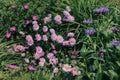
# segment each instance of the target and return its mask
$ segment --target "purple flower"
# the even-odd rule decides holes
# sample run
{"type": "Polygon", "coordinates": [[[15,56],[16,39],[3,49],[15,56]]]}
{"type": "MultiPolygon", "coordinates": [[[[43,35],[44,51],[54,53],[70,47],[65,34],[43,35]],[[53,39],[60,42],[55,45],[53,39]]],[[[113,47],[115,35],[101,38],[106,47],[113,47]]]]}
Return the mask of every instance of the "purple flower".
{"type": "Polygon", "coordinates": [[[93,23],[92,20],[84,20],[83,23],[86,24],[92,24],[93,23]]]}
{"type": "Polygon", "coordinates": [[[115,47],[120,46],[120,41],[114,40],[113,40],[110,42],[113,47],[115,47]]]}
{"type": "Polygon", "coordinates": [[[68,22],[74,22],[75,20],[76,19],[72,16],[70,15],[68,16],[64,16],[63,21],[68,22]]]}
{"type": "Polygon", "coordinates": [[[49,59],[49,63],[54,66],[55,65],[58,63],[58,59],[55,57],[49,59]]]}
{"type": "Polygon", "coordinates": [[[46,17],[43,19],[45,24],[49,23],[51,21],[51,17],[49,16],[50,17],[46,17]]]}
{"type": "Polygon", "coordinates": [[[63,22],[61,21],[62,19],[60,15],[56,15],[54,19],[55,21],[55,23],[60,24],[63,22]]]}
{"type": "Polygon", "coordinates": [[[35,31],[39,30],[39,25],[38,24],[34,24],[33,27],[34,32],[35,31]]]}
{"type": "Polygon", "coordinates": [[[36,16],[32,16],[32,19],[35,21],[39,20],[38,19],[38,17],[36,16]]]}
{"type": "Polygon", "coordinates": [[[33,66],[29,65],[28,68],[29,70],[34,71],[35,69],[33,66]]]}
{"type": "Polygon", "coordinates": [[[41,38],[40,34],[36,34],[35,37],[36,41],[40,41],[41,39],[41,38]]]}
{"type": "Polygon", "coordinates": [[[48,31],[48,27],[47,26],[43,26],[43,32],[47,32],[48,31]]]}
{"type": "Polygon", "coordinates": [[[111,31],[114,32],[118,31],[118,28],[117,27],[113,27],[112,26],[111,31]]]}
{"type": "Polygon", "coordinates": [[[31,21],[27,20],[25,22],[26,25],[30,24],[30,22],[31,21]]]}
{"type": "Polygon", "coordinates": [[[108,13],[109,11],[109,9],[105,7],[100,7],[102,8],[98,8],[94,9],[94,12],[97,13],[108,13]]]}
{"type": "Polygon", "coordinates": [[[56,54],[58,52],[56,51],[58,50],[54,49],[53,48],[52,53],[56,54]]]}
{"type": "Polygon", "coordinates": [[[70,13],[67,11],[63,11],[63,13],[65,17],[70,16],[70,13]]]}
{"type": "Polygon", "coordinates": [[[87,35],[92,35],[97,31],[93,28],[91,29],[86,29],[85,32],[87,35]]]}
{"type": "Polygon", "coordinates": [[[33,39],[31,35],[26,35],[27,44],[30,46],[32,46],[34,43],[33,39]]]}
{"type": "Polygon", "coordinates": [[[69,13],[71,10],[70,6],[66,6],[66,9],[69,13]]]}
{"type": "Polygon", "coordinates": [[[5,37],[9,39],[11,37],[11,33],[7,32],[5,36],[7,36],[5,37]]]}
{"type": "Polygon", "coordinates": [[[13,48],[15,52],[24,52],[26,48],[27,47],[25,47],[21,45],[15,45],[17,46],[13,46],[15,47],[13,48]]]}
{"type": "Polygon", "coordinates": [[[43,41],[48,41],[48,39],[47,35],[43,35],[42,37],[43,41]]]}
{"type": "Polygon", "coordinates": [[[74,46],[76,43],[76,39],[74,38],[70,38],[69,41],[70,46],[74,46]]]}
{"type": "Polygon", "coordinates": [[[36,53],[40,53],[44,51],[43,50],[42,47],[38,46],[36,48],[36,53]]]}
{"type": "Polygon", "coordinates": [[[16,27],[17,26],[12,26],[10,29],[10,31],[15,32],[17,30],[16,27]]]}
{"type": "Polygon", "coordinates": [[[25,10],[28,9],[28,5],[26,4],[24,5],[23,6],[23,7],[25,10]]]}
{"type": "Polygon", "coordinates": [[[51,59],[52,57],[53,59],[54,55],[53,53],[48,53],[47,56],[47,58],[51,59]]]}
{"type": "Polygon", "coordinates": [[[58,73],[59,69],[55,67],[53,71],[53,73],[58,73]]]}
{"type": "Polygon", "coordinates": [[[18,66],[10,64],[9,66],[8,64],[8,68],[15,69],[21,68],[18,66]]]}
{"type": "Polygon", "coordinates": [[[55,31],[52,27],[50,30],[51,35],[52,34],[56,33],[55,32],[55,31]]]}

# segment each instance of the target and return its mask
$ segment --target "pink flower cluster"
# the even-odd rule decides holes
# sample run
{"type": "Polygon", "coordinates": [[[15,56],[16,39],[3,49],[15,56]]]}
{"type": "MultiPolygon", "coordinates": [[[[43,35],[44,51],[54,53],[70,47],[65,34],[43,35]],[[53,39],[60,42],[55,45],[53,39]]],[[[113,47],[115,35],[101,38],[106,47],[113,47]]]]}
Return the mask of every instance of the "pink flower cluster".
{"type": "Polygon", "coordinates": [[[29,70],[34,71],[36,69],[31,65],[29,65],[28,68],[29,70]]]}
{"type": "Polygon", "coordinates": [[[71,11],[70,7],[68,6],[67,6],[65,11],[63,11],[64,16],[63,21],[68,22],[74,22],[75,18],[72,16],[71,16],[69,12],[71,11]]]}
{"type": "Polygon", "coordinates": [[[43,47],[37,46],[36,49],[36,53],[34,55],[35,59],[39,59],[40,57],[44,56],[45,53],[44,52],[42,48],[43,47]]]}
{"type": "MultiPolygon", "coordinates": [[[[34,60],[33,60],[36,65],[36,62],[34,61],[38,61],[39,66],[42,67],[43,67],[48,60],[50,66],[51,64],[54,69],[53,68],[53,73],[58,73],[59,69],[57,67],[58,64],[60,68],[63,68],[61,69],[66,72],[70,72],[74,75],[72,76],[80,75],[81,73],[78,69],[78,68],[70,66],[72,65],[66,64],[58,63],[59,61],[56,55],[58,54],[58,53],[56,49],[54,44],[53,46],[53,43],[55,44],[56,42],[62,45],[63,46],[74,46],[76,43],[76,39],[74,38],[75,34],[72,32],[67,33],[67,35],[66,35],[68,39],[67,40],[61,35],[56,33],[55,29],[51,28],[50,29],[47,27],[51,27],[49,26],[44,25],[42,28],[42,31],[44,32],[39,33],[40,26],[39,25],[38,21],[38,17],[34,15],[33,17],[32,15],[32,21],[33,19],[32,26],[33,24],[32,28],[35,34],[36,35],[28,34],[26,36],[25,33],[21,31],[19,32],[21,35],[25,35],[25,37],[27,43],[28,49],[31,45],[32,47],[37,46],[35,48],[35,53],[33,54],[34,60]],[[45,41],[45,42],[48,41],[48,40],[53,42],[52,44],[51,42],[51,50],[53,51],[48,52],[44,52],[44,51],[42,47],[42,45],[40,45],[36,46],[36,43],[36,42],[45,41]],[[50,36],[51,40],[49,40],[49,33],[50,31],[50,36]],[[48,58],[46,59],[45,57],[46,57],[48,58]],[[44,55],[48,55],[46,56],[44,55]]],[[[71,8],[68,6],[67,6],[65,11],[63,12],[64,16],[63,20],[62,17],[60,15],[56,15],[54,18],[55,23],[60,25],[63,22],[61,21],[70,22],[74,22],[74,17],[70,15],[71,8]]],[[[21,45],[18,45],[14,47],[14,51],[17,52],[24,52],[26,49],[27,48],[21,45]]],[[[48,16],[44,18],[44,22],[45,24],[49,23],[52,19],[51,19],[52,17],[50,13],[48,16]]],[[[11,32],[15,32],[17,30],[15,26],[12,26],[10,29],[11,32]]],[[[29,65],[28,68],[29,70],[34,71],[35,69],[36,68],[31,65],[29,65]]],[[[30,7],[26,4],[24,5],[23,6],[24,10],[26,10],[30,7]]],[[[28,27],[30,23],[30,20],[25,20],[25,23],[28,27]]],[[[27,58],[24,59],[26,63],[30,63],[31,60],[27,58]]],[[[11,34],[12,33],[6,33],[6,38],[10,38],[11,34]]],[[[18,67],[14,65],[10,65],[9,68],[14,68],[14,69],[18,68],[18,67]]],[[[24,53],[20,55],[22,56],[23,58],[26,54],[24,53]]],[[[61,59],[60,61],[62,61],[61,59]]]]}
{"type": "MultiPolygon", "coordinates": [[[[74,20],[75,20],[73,16],[71,16],[69,12],[71,11],[71,10],[70,6],[67,6],[65,11],[63,11],[64,16],[63,21],[68,22],[74,22],[74,20]]],[[[54,18],[55,23],[60,24],[62,23],[62,17],[60,15],[56,15],[54,18]]]]}
{"type": "Polygon", "coordinates": [[[54,41],[55,41],[62,44],[64,46],[74,46],[76,43],[76,39],[72,37],[74,37],[74,33],[73,32],[69,32],[67,36],[71,38],[68,40],[64,40],[64,38],[60,35],[58,35],[56,34],[54,29],[50,29],[51,35],[51,40],[54,41]]]}
{"type": "Polygon", "coordinates": [[[15,52],[24,52],[26,49],[27,48],[21,45],[15,45],[13,49],[14,49],[15,52]]]}
{"type": "Polygon", "coordinates": [[[41,39],[41,35],[40,34],[36,34],[35,37],[35,38],[36,41],[40,41],[41,39]]]}
{"type": "Polygon", "coordinates": [[[33,21],[33,29],[34,31],[38,31],[39,29],[39,24],[38,26],[37,21],[33,21]]]}
{"type": "Polygon", "coordinates": [[[46,61],[44,58],[40,58],[39,61],[40,59],[39,66],[42,67],[43,67],[46,61]]]}
{"type": "Polygon", "coordinates": [[[48,16],[43,19],[45,24],[49,23],[51,20],[51,14],[48,15],[48,16]]]}
{"type": "Polygon", "coordinates": [[[62,70],[66,72],[70,72],[74,75],[72,76],[80,75],[81,73],[82,72],[78,70],[78,67],[72,67],[71,65],[67,64],[63,64],[62,69],[62,70]]]}
{"type": "Polygon", "coordinates": [[[10,65],[9,63],[8,68],[13,69],[17,69],[21,67],[11,64],[10,65]]]}
{"type": "Polygon", "coordinates": [[[34,43],[34,41],[31,35],[26,35],[26,38],[28,46],[32,46],[34,43]]]}
{"type": "Polygon", "coordinates": [[[62,21],[62,17],[60,15],[56,15],[54,19],[55,21],[55,23],[60,24],[62,23],[61,19],[62,21]]]}
{"type": "Polygon", "coordinates": [[[17,30],[16,26],[12,26],[11,28],[10,26],[10,32],[7,32],[5,36],[8,40],[11,36],[11,32],[15,32],[17,30]]]}

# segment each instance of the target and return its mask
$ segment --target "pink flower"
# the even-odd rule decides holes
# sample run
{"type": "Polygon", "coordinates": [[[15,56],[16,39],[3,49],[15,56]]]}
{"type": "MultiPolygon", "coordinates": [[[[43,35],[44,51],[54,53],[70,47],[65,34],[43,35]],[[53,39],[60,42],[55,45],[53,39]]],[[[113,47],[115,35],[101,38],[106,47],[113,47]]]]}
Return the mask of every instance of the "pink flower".
{"type": "Polygon", "coordinates": [[[62,36],[60,35],[58,35],[56,40],[58,43],[62,43],[64,40],[62,36]]]}
{"type": "Polygon", "coordinates": [[[59,67],[62,67],[64,65],[61,63],[59,63],[59,67]]]}
{"type": "Polygon", "coordinates": [[[54,49],[53,48],[52,53],[56,54],[57,52],[58,51],[54,49]]]}
{"type": "Polygon", "coordinates": [[[34,32],[35,31],[39,30],[39,25],[38,24],[34,24],[33,27],[34,32]]]}
{"type": "Polygon", "coordinates": [[[73,16],[69,15],[70,16],[65,16],[63,19],[63,21],[70,22],[74,22],[75,20],[75,18],[73,16]]]}
{"type": "Polygon", "coordinates": [[[72,32],[70,32],[66,35],[69,37],[74,37],[74,33],[72,32]]]}
{"type": "Polygon", "coordinates": [[[42,47],[38,46],[36,48],[36,53],[40,53],[44,51],[43,50],[42,47]]]}
{"type": "Polygon", "coordinates": [[[41,38],[40,34],[36,34],[35,37],[36,40],[39,41],[41,40],[41,38]]]}
{"type": "Polygon", "coordinates": [[[69,72],[72,70],[72,69],[70,65],[68,64],[64,64],[62,68],[64,70],[62,71],[69,72]]]}
{"type": "Polygon", "coordinates": [[[63,41],[62,45],[65,46],[69,46],[69,41],[63,41]]]}
{"type": "Polygon", "coordinates": [[[29,46],[32,46],[34,43],[33,39],[31,35],[27,35],[26,37],[27,43],[29,46]]]}
{"type": "Polygon", "coordinates": [[[39,66],[42,67],[44,66],[44,62],[39,62],[39,66]]]}
{"type": "Polygon", "coordinates": [[[57,37],[57,35],[55,34],[51,34],[51,39],[52,41],[56,41],[57,37]]]}
{"type": "Polygon", "coordinates": [[[47,61],[43,58],[40,58],[40,62],[46,63],[44,62],[47,61]]]}
{"type": "Polygon", "coordinates": [[[34,71],[35,69],[33,66],[29,65],[28,68],[29,70],[34,71]]]}
{"type": "Polygon", "coordinates": [[[80,73],[82,72],[78,70],[78,67],[73,67],[71,71],[74,77],[75,76],[82,74],[80,73]]]}
{"type": "Polygon", "coordinates": [[[24,52],[26,48],[27,47],[25,47],[21,45],[17,45],[15,46],[14,47],[14,51],[17,52],[24,52]]]}
{"type": "Polygon", "coordinates": [[[54,19],[55,21],[55,23],[59,24],[63,23],[61,21],[62,19],[60,15],[56,15],[54,19]]]}
{"type": "Polygon", "coordinates": [[[63,13],[65,17],[70,16],[70,13],[67,11],[63,11],[63,13]]]}
{"type": "Polygon", "coordinates": [[[38,22],[37,21],[33,21],[32,24],[35,25],[33,24],[38,24],[38,22]]]}
{"type": "Polygon", "coordinates": [[[70,6],[66,6],[66,9],[69,13],[71,10],[70,6]]]}
{"type": "Polygon", "coordinates": [[[48,27],[47,26],[43,26],[43,32],[47,32],[48,31],[48,27]]]}
{"type": "Polygon", "coordinates": [[[48,53],[47,55],[47,59],[48,57],[49,59],[54,57],[54,54],[52,53],[48,53]]]}
{"type": "Polygon", "coordinates": [[[76,42],[75,38],[70,38],[69,41],[70,45],[72,46],[76,44],[76,42]]]}
{"type": "Polygon", "coordinates": [[[62,19],[60,15],[56,15],[54,19],[56,21],[61,21],[62,19]]]}
{"type": "Polygon", "coordinates": [[[11,8],[14,8],[12,9],[16,8],[16,5],[12,5],[11,8]]]}
{"type": "Polygon", "coordinates": [[[30,40],[26,43],[30,46],[32,46],[34,43],[33,39],[30,40]]]}
{"type": "Polygon", "coordinates": [[[35,59],[39,59],[40,57],[40,53],[35,53],[34,56],[35,59]]]}
{"type": "Polygon", "coordinates": [[[75,20],[73,16],[69,16],[68,18],[68,22],[74,22],[74,20],[75,20]]]}
{"type": "Polygon", "coordinates": [[[50,31],[51,34],[54,34],[55,32],[55,30],[51,28],[50,31]]]}
{"type": "Polygon", "coordinates": [[[32,19],[35,21],[39,20],[38,19],[38,17],[36,16],[32,16],[32,19]]]}
{"type": "Polygon", "coordinates": [[[58,71],[58,68],[54,68],[53,73],[58,73],[59,69],[58,71]]]}
{"type": "Polygon", "coordinates": [[[31,35],[26,35],[26,40],[29,41],[33,39],[31,35]]]}
{"type": "Polygon", "coordinates": [[[44,21],[45,24],[50,22],[51,20],[51,18],[50,17],[46,17],[45,16],[44,21]]]}
{"type": "Polygon", "coordinates": [[[5,36],[7,36],[5,37],[9,39],[11,37],[11,33],[7,32],[5,36]]]}
{"type": "Polygon", "coordinates": [[[43,35],[42,39],[43,37],[43,41],[48,41],[48,39],[47,35],[43,35]]]}
{"type": "Polygon", "coordinates": [[[26,34],[22,31],[20,31],[19,34],[23,35],[26,34]]]}
{"type": "Polygon", "coordinates": [[[28,9],[28,5],[26,4],[24,5],[23,6],[23,7],[25,10],[28,9]]]}
{"type": "Polygon", "coordinates": [[[17,69],[21,67],[14,65],[10,64],[9,66],[8,64],[8,68],[13,69],[17,69]]]}
{"type": "Polygon", "coordinates": [[[13,25],[10,29],[10,31],[15,32],[16,31],[16,27],[14,26],[13,25]]]}
{"type": "Polygon", "coordinates": [[[26,25],[30,24],[30,22],[31,21],[27,20],[25,22],[26,25]]]}
{"type": "Polygon", "coordinates": [[[49,59],[49,63],[54,66],[55,65],[58,63],[58,59],[55,57],[49,59]]]}
{"type": "Polygon", "coordinates": [[[45,53],[43,52],[39,52],[41,53],[35,53],[35,56],[34,54],[35,59],[39,59],[40,57],[44,56],[45,53]]]}
{"type": "Polygon", "coordinates": [[[30,62],[28,58],[26,58],[24,59],[26,63],[29,63],[30,62]]]}

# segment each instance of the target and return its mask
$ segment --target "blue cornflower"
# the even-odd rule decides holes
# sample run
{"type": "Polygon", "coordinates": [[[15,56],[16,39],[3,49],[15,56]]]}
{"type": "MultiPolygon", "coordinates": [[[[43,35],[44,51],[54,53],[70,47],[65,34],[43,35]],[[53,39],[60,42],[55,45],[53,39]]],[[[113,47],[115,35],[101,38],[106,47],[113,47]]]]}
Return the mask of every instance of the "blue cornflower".
{"type": "Polygon", "coordinates": [[[94,22],[91,20],[83,20],[83,23],[86,24],[92,24],[94,22]]]}
{"type": "Polygon", "coordinates": [[[94,12],[97,13],[108,13],[110,11],[109,8],[103,7],[99,8],[94,9],[94,12]]]}
{"type": "Polygon", "coordinates": [[[91,29],[86,29],[85,32],[87,35],[92,35],[97,31],[93,28],[91,29]]]}

